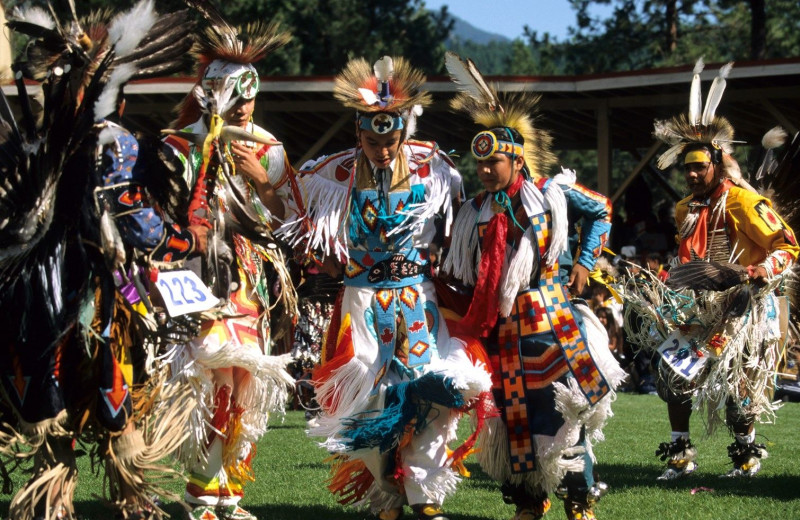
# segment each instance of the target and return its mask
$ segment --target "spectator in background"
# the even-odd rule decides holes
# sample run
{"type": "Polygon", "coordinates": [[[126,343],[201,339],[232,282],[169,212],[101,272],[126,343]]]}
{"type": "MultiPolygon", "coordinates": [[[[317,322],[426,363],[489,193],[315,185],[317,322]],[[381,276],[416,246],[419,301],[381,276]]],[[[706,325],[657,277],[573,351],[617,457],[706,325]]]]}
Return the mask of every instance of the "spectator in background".
{"type": "Polygon", "coordinates": [[[664,269],[662,256],[656,252],[650,252],[646,257],[646,268],[655,275],[660,281],[665,282],[669,276],[668,271],[664,269]]]}
{"type": "Polygon", "coordinates": [[[666,246],[665,255],[673,256],[677,249],[677,237],[678,231],[675,222],[675,209],[673,205],[665,202],[658,210],[658,218],[657,229],[660,234],[664,236],[666,246]]]}
{"type": "Polygon", "coordinates": [[[605,328],[608,334],[609,340],[609,349],[614,355],[617,360],[623,368],[627,364],[626,357],[623,350],[623,337],[622,330],[616,320],[611,309],[607,307],[597,307],[594,311],[601,323],[605,328]]]}

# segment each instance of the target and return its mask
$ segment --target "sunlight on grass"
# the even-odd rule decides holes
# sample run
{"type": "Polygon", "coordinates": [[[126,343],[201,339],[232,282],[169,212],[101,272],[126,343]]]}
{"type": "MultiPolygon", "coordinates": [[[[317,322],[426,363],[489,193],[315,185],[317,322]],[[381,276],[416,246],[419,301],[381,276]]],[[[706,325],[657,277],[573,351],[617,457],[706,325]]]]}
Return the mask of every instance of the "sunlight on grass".
{"type": "MultiPolygon", "coordinates": [[[[699,451],[697,472],[687,479],[668,483],[655,482],[663,466],[654,453],[659,443],[670,439],[665,405],[656,397],[622,394],[614,405],[615,414],[606,429],[606,441],[595,446],[600,478],[610,485],[610,491],[595,510],[601,519],[715,520],[723,518],[747,520],[800,518],[800,471],[796,457],[800,443],[797,434],[800,429],[800,404],[790,403],[779,410],[776,424],[758,426],[759,442],[766,442],[770,455],[758,477],[747,480],[726,480],[717,477],[729,469],[726,447],[732,441],[726,431],[720,431],[710,439],[701,438],[702,425],[698,417],[693,418],[693,440],[699,451]],[[691,490],[702,487],[711,489],[693,494],[691,490]]],[[[327,469],[322,462],[326,453],[305,435],[303,412],[289,412],[284,423],[274,422],[270,431],[259,444],[255,461],[257,481],[248,485],[242,505],[263,520],[297,520],[309,518],[323,520],[360,520],[369,517],[365,513],[340,506],[325,488],[327,469]]],[[[507,520],[513,516],[513,507],[502,502],[497,486],[472,461],[467,464],[474,476],[462,482],[458,492],[444,504],[450,520],[507,520]]],[[[85,519],[106,519],[112,516],[98,498],[103,477],[91,474],[88,460],[84,458],[79,461],[81,472],[76,498],[78,514],[85,519]]],[[[565,518],[560,501],[552,497],[554,507],[544,518],[565,518]]],[[[182,507],[169,503],[165,509],[175,518],[184,518],[182,507]]],[[[0,498],[0,512],[7,515],[9,496],[0,498]]],[[[19,473],[13,477],[17,490],[24,477],[19,473]]]]}

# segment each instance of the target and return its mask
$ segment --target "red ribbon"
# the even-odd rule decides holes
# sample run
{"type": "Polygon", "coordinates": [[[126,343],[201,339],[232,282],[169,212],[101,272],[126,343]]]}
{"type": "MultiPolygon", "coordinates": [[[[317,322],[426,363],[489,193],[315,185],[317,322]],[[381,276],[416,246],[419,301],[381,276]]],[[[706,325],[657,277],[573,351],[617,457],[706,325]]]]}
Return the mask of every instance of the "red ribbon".
{"type": "Polygon", "coordinates": [[[696,203],[703,204],[699,209],[698,219],[691,235],[685,238],[681,239],[679,246],[679,255],[681,263],[686,263],[692,260],[691,252],[694,251],[698,259],[704,259],[706,255],[708,232],[708,227],[709,209],[712,203],[721,197],[722,193],[732,186],[731,181],[725,180],[714,190],[710,196],[706,199],[707,203],[699,199],[693,199],[689,204],[696,203]]]}
{"type": "MultiPolygon", "coordinates": [[[[461,330],[477,337],[487,337],[497,322],[499,301],[498,293],[503,264],[505,257],[508,229],[508,218],[505,211],[500,211],[492,217],[483,238],[481,254],[481,260],[478,271],[477,282],[469,309],[459,324],[461,330]]],[[[509,198],[513,198],[519,191],[524,181],[523,175],[518,175],[516,181],[505,190],[509,198]]],[[[490,197],[495,196],[489,192],[490,197]]]]}

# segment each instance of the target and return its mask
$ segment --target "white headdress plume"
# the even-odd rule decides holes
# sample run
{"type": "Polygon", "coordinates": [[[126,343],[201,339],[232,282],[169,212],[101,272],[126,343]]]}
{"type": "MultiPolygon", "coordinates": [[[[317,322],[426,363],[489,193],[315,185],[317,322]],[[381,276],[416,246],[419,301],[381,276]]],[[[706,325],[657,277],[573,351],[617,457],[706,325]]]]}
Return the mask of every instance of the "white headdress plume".
{"type": "Polygon", "coordinates": [[[711,88],[708,95],[702,118],[702,126],[709,126],[714,119],[716,110],[722,98],[726,85],[726,80],[733,66],[732,61],[720,68],[719,75],[713,81],[711,88]]]}
{"type": "Polygon", "coordinates": [[[655,120],[653,136],[670,146],[669,149],[658,157],[658,168],[663,170],[672,165],[683,153],[687,145],[701,143],[713,148],[721,149],[725,154],[733,153],[734,135],[734,129],[726,118],[717,116],[716,112],[726,87],[726,80],[734,63],[728,63],[721,68],[718,76],[714,79],[703,110],[700,75],[704,67],[702,58],[697,60],[693,70],[688,113],[676,116],[669,120],[655,120]]]}
{"type": "Polygon", "coordinates": [[[704,68],[703,58],[701,56],[697,61],[694,68],[690,94],[689,116],[689,120],[691,124],[696,126],[700,124],[701,120],[702,106],[701,79],[700,75],[704,68]]]}

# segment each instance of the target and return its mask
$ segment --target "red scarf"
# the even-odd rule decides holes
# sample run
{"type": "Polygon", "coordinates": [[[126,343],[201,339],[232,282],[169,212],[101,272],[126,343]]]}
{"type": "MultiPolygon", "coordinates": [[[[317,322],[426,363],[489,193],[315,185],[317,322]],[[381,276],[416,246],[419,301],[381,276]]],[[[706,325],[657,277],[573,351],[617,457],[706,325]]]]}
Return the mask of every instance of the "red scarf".
{"type": "MultiPolygon", "coordinates": [[[[459,324],[461,329],[476,337],[487,337],[497,321],[499,300],[498,291],[504,262],[508,231],[508,222],[507,211],[500,211],[492,217],[485,232],[482,243],[481,258],[477,278],[477,282],[469,309],[459,324]]],[[[521,173],[515,182],[505,190],[510,200],[518,193],[524,181],[524,177],[521,173]]],[[[486,193],[487,197],[494,197],[493,193],[486,193]]]]}
{"type": "Polygon", "coordinates": [[[696,254],[697,258],[704,259],[707,253],[708,223],[710,207],[722,194],[732,186],[731,180],[724,180],[709,196],[703,199],[695,197],[689,203],[689,209],[691,212],[698,211],[699,215],[693,231],[691,235],[681,239],[679,247],[679,255],[681,263],[686,263],[692,260],[692,250],[696,254]]]}

